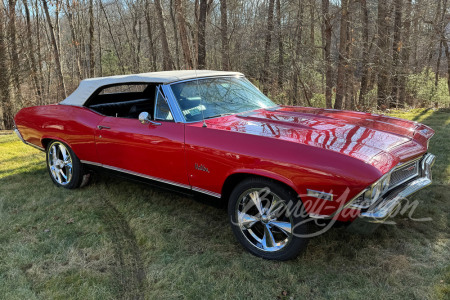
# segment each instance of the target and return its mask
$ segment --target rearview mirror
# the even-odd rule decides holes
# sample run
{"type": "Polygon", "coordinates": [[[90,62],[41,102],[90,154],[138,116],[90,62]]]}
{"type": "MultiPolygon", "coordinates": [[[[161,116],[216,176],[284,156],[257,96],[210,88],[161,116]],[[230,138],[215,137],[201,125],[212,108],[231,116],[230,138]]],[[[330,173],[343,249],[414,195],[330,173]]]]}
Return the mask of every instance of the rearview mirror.
{"type": "Polygon", "coordinates": [[[139,121],[143,124],[147,124],[149,123],[153,125],[161,125],[161,123],[155,122],[151,120],[151,116],[150,115],[148,112],[141,112],[138,117],[139,121]]]}

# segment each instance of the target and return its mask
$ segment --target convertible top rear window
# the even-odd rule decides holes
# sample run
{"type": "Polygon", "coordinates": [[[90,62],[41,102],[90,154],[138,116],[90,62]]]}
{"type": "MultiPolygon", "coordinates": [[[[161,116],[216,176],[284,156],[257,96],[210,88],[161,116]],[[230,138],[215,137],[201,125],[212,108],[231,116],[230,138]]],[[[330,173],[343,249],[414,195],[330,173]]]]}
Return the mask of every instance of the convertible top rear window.
{"type": "Polygon", "coordinates": [[[109,94],[122,93],[143,93],[148,86],[148,83],[136,83],[134,84],[126,84],[114,85],[103,88],[100,92],[99,95],[109,94]]]}

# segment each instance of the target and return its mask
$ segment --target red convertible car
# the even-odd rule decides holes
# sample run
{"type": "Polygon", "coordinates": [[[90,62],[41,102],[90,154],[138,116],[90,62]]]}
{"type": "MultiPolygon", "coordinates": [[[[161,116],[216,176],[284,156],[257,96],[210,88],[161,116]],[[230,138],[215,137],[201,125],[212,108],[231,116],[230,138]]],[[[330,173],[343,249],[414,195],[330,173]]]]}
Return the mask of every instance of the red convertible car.
{"type": "Polygon", "coordinates": [[[241,73],[212,71],[169,71],[161,72],[87,79],[68,97],[58,104],[23,108],[15,117],[15,131],[23,142],[46,152],[47,166],[51,179],[58,186],[71,189],[87,184],[91,169],[102,168],[193,194],[200,193],[228,200],[228,211],[232,230],[241,244],[253,254],[268,259],[285,260],[294,258],[305,248],[310,237],[310,220],[335,220],[349,222],[368,231],[383,222],[395,212],[405,197],[431,183],[431,170],[435,157],[428,152],[428,142],[435,132],[421,123],[361,112],[276,105],[247,80],[241,73]]]}

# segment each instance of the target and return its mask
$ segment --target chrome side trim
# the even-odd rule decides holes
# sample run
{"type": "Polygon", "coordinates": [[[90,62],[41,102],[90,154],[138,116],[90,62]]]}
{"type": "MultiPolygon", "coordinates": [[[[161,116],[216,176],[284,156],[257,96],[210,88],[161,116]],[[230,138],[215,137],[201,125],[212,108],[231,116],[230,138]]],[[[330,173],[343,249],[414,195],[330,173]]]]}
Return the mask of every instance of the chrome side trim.
{"type": "Polygon", "coordinates": [[[432,183],[432,175],[431,168],[435,161],[435,156],[432,154],[428,154],[423,157],[421,164],[421,176],[415,180],[399,188],[397,192],[394,190],[392,194],[391,194],[373,207],[367,211],[360,214],[360,218],[361,218],[368,222],[373,223],[381,223],[385,221],[396,209],[400,205],[402,200],[408,196],[424,188],[432,183]]]}
{"type": "Polygon", "coordinates": [[[217,198],[221,198],[221,194],[213,192],[206,190],[196,187],[192,186],[192,190],[198,192],[209,195],[210,196],[216,197],[217,198]]]}
{"type": "Polygon", "coordinates": [[[45,149],[44,148],[28,142],[24,140],[19,131],[16,127],[14,130],[14,131],[21,141],[25,144],[35,148],[41,151],[44,151],[45,153],[45,149]]]}
{"type": "Polygon", "coordinates": [[[309,217],[313,219],[317,219],[322,220],[330,219],[330,216],[328,215],[323,215],[311,213],[310,215],[309,213],[309,217]]]}
{"type": "Polygon", "coordinates": [[[21,135],[18,129],[16,127],[14,130],[15,133],[23,143],[26,143],[22,136],[21,135]]]}
{"type": "Polygon", "coordinates": [[[81,163],[88,164],[100,167],[102,167],[104,166],[100,163],[93,162],[84,160],[80,160],[81,163]]]}
{"type": "Polygon", "coordinates": [[[312,197],[329,201],[333,201],[333,194],[327,193],[322,191],[318,191],[309,189],[307,189],[307,196],[312,197]]]}
{"type": "Polygon", "coordinates": [[[151,176],[136,172],[120,168],[102,164],[101,163],[93,162],[85,160],[80,160],[81,163],[87,164],[112,170],[143,178],[156,181],[167,184],[187,189],[191,189],[191,190],[209,195],[217,198],[221,198],[221,194],[220,194],[199,188],[192,186],[168,180],[157,177],[151,176]]]}
{"type": "Polygon", "coordinates": [[[367,191],[367,189],[364,189],[350,200],[346,203],[338,208],[335,212],[330,215],[322,215],[311,213],[313,214],[309,214],[310,217],[316,219],[331,219],[342,212],[345,209],[350,207],[354,201],[367,191]]]}
{"type": "Polygon", "coordinates": [[[92,162],[84,160],[80,160],[81,163],[88,164],[120,172],[136,176],[143,178],[152,180],[168,184],[184,188],[186,188],[190,189],[190,186],[188,185],[183,184],[164,179],[152,176],[147,175],[140,173],[124,169],[112,166],[106,165],[100,163],[92,162]]]}
{"type": "Polygon", "coordinates": [[[43,152],[45,152],[45,149],[44,148],[33,144],[25,141],[25,145],[26,144],[43,152]]]}

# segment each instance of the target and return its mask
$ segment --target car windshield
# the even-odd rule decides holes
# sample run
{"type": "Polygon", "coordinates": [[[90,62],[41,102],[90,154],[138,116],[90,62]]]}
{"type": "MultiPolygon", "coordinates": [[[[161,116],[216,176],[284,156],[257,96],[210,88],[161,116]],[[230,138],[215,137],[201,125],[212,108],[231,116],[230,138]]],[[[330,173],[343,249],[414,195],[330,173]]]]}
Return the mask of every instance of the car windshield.
{"type": "Polygon", "coordinates": [[[187,122],[193,122],[215,117],[258,109],[276,106],[273,102],[262,93],[246,79],[242,77],[221,77],[219,78],[213,78],[201,79],[172,84],[172,90],[183,114],[187,122]]]}

